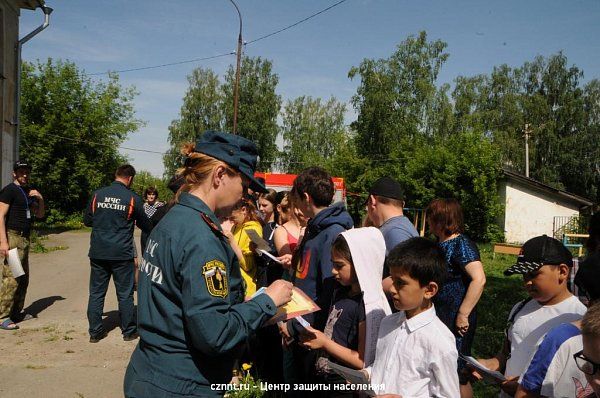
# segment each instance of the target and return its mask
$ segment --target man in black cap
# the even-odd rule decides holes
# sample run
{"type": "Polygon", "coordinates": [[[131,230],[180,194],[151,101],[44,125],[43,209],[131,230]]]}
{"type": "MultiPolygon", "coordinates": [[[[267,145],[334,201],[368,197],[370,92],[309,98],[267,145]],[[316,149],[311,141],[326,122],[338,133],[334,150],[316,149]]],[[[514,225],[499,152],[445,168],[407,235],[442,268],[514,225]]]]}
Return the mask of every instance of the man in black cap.
{"type": "Polygon", "coordinates": [[[42,218],[45,212],[44,200],[40,192],[29,187],[29,178],[32,167],[27,161],[22,160],[15,162],[13,169],[13,182],[2,189],[0,193],[0,255],[6,258],[10,249],[17,248],[18,254],[24,273],[15,279],[7,265],[3,265],[2,284],[0,288],[0,328],[7,330],[19,329],[15,323],[31,318],[31,315],[20,313],[23,309],[29,280],[29,266],[28,259],[30,243],[29,239],[33,217],[42,218]]]}
{"type": "Polygon", "coordinates": [[[371,186],[366,204],[366,208],[368,216],[374,226],[378,227],[383,234],[386,245],[386,255],[390,251],[398,244],[410,238],[419,236],[417,230],[407,217],[403,215],[404,199],[404,193],[402,188],[396,180],[390,177],[385,176],[380,178],[371,186]]]}
{"type": "MultiPolygon", "coordinates": [[[[404,193],[402,188],[396,180],[387,176],[380,178],[371,186],[366,204],[367,215],[372,224],[379,228],[384,238],[386,246],[386,255],[398,244],[410,238],[419,236],[417,230],[407,217],[403,215],[404,199],[404,193]]],[[[391,298],[391,294],[390,290],[392,285],[388,267],[384,267],[382,287],[385,293],[391,298]]],[[[390,301],[391,308],[394,309],[394,307],[390,301]]]]}

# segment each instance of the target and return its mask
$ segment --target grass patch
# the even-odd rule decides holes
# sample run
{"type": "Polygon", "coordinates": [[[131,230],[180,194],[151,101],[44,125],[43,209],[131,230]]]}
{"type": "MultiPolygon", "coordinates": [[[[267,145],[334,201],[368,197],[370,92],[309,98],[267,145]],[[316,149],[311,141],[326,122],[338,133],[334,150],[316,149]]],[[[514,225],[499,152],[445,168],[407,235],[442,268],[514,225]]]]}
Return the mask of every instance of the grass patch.
{"type": "Polygon", "coordinates": [[[34,253],[46,253],[61,250],[67,250],[68,246],[57,245],[48,247],[46,244],[48,239],[48,236],[38,231],[31,231],[30,240],[30,251],[34,253]]]}

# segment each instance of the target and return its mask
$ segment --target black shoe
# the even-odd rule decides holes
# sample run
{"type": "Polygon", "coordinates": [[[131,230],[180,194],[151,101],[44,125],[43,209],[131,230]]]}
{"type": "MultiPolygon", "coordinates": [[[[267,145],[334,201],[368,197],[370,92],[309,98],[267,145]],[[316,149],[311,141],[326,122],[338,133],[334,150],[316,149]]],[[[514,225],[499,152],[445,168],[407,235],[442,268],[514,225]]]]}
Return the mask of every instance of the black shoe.
{"type": "Polygon", "coordinates": [[[124,341],[132,341],[138,338],[139,338],[139,334],[136,332],[133,333],[128,335],[124,335],[123,338],[124,341]]]}
{"type": "Polygon", "coordinates": [[[98,342],[106,337],[107,337],[108,334],[105,330],[104,332],[97,336],[90,336],[89,342],[92,343],[98,343],[98,342]]]}

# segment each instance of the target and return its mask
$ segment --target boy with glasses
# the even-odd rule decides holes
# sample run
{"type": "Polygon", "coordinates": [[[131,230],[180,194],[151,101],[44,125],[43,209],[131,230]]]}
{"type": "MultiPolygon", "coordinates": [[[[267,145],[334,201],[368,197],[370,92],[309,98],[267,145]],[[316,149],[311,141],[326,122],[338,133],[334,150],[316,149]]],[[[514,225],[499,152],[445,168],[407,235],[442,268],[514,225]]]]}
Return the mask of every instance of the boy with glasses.
{"type": "Polygon", "coordinates": [[[579,369],[584,373],[587,380],[596,397],[600,397],[600,301],[591,306],[585,315],[582,321],[583,350],[575,354],[574,358],[579,369]]]}

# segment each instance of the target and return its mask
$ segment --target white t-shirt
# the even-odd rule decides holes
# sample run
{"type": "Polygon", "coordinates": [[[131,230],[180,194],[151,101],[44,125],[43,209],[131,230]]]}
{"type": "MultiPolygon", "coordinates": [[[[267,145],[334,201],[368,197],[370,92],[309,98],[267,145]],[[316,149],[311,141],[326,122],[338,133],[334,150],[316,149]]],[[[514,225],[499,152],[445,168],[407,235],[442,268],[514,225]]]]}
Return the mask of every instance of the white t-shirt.
{"type": "Polygon", "coordinates": [[[448,398],[455,398],[460,396],[457,369],[457,350],[454,336],[441,320],[437,316],[433,307],[407,320],[404,311],[385,317],[380,326],[376,350],[375,360],[372,367],[367,369],[371,375],[371,383],[377,385],[385,385],[384,391],[378,390],[377,394],[399,394],[404,397],[419,398],[431,397],[448,398]]]}
{"type": "Polygon", "coordinates": [[[585,378],[584,373],[579,370],[572,355],[583,349],[581,330],[573,324],[562,324],[549,331],[540,343],[526,371],[519,380],[519,384],[525,389],[530,392],[536,393],[544,397],[565,398],[577,398],[591,395],[593,391],[585,378]]]}
{"type": "MultiPolygon", "coordinates": [[[[511,347],[510,357],[507,362],[505,373],[507,377],[521,376],[525,371],[530,361],[541,338],[552,328],[562,323],[568,323],[576,321],[582,318],[586,311],[586,307],[575,296],[571,296],[558,304],[542,306],[535,300],[530,300],[516,315],[513,322],[508,331],[508,337],[511,347]]],[[[511,311],[509,319],[517,309],[519,304],[516,304],[511,311]]],[[[501,391],[500,397],[508,397],[510,396],[501,391]]]]}

